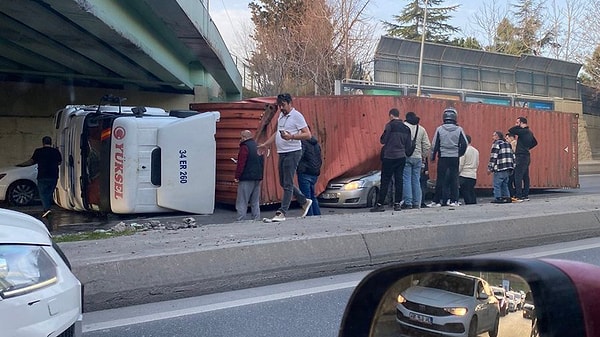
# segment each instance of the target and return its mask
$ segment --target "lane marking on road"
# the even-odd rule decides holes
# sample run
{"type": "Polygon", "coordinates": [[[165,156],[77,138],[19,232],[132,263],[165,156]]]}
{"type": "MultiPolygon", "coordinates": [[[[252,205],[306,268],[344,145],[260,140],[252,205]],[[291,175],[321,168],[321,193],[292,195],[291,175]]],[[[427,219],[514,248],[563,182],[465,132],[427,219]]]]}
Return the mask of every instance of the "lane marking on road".
{"type": "Polygon", "coordinates": [[[130,325],[138,324],[190,315],[243,306],[298,297],[313,294],[352,288],[356,287],[360,280],[355,281],[345,282],[328,285],[295,290],[237,300],[198,306],[182,309],[147,314],[128,318],[111,320],[97,323],[87,324],[84,321],[83,330],[84,333],[130,325]]]}
{"type": "Polygon", "coordinates": [[[520,255],[518,256],[525,258],[536,258],[548,256],[561,254],[579,251],[583,250],[600,248],[600,242],[591,244],[576,246],[564,248],[548,250],[546,251],[520,255]]]}

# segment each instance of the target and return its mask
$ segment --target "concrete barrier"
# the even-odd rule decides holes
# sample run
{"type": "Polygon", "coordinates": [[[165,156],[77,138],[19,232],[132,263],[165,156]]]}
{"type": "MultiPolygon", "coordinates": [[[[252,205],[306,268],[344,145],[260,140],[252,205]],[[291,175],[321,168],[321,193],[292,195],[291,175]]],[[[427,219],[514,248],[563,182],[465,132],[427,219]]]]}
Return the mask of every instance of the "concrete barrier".
{"type": "Polygon", "coordinates": [[[281,224],[253,222],[207,225],[198,228],[173,231],[148,231],[129,236],[103,240],[62,243],[61,247],[72,262],[74,272],[85,285],[85,310],[90,311],[172,299],[320,276],[368,269],[395,262],[443,256],[448,257],[464,256],[592,237],[600,235],[600,195],[547,197],[517,204],[481,204],[465,206],[378,213],[360,213],[291,219],[281,224]]]}

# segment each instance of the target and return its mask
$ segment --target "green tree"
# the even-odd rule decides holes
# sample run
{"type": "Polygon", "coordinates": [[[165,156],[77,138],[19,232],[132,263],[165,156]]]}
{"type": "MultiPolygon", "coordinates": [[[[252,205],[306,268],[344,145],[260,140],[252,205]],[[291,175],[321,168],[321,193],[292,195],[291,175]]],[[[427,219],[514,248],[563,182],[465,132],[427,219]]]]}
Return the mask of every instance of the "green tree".
{"type": "Polygon", "coordinates": [[[493,48],[489,48],[491,51],[508,54],[515,55],[521,55],[526,49],[522,41],[519,36],[519,29],[512,24],[508,18],[505,18],[500,21],[496,30],[495,44],[493,48]]]}
{"type": "Polygon", "coordinates": [[[541,55],[544,48],[555,45],[555,35],[554,30],[544,27],[544,21],[543,13],[547,12],[543,1],[531,0],[521,0],[513,5],[514,9],[515,25],[518,28],[517,33],[519,42],[522,49],[520,52],[526,54],[541,55]]]}
{"type": "Polygon", "coordinates": [[[453,39],[450,43],[451,45],[465,48],[482,50],[483,48],[480,43],[476,38],[472,37],[468,37],[466,38],[457,38],[453,39]]]}
{"type": "MultiPolygon", "coordinates": [[[[424,12],[426,0],[410,0],[399,15],[394,15],[393,18],[395,23],[384,21],[383,24],[388,36],[399,37],[414,40],[420,40],[423,32],[424,12]]],[[[451,13],[457,10],[460,5],[454,5],[445,7],[441,6],[444,0],[429,0],[427,6],[426,31],[425,39],[430,42],[443,43],[449,43],[451,35],[460,31],[459,27],[451,26],[448,22],[452,17],[451,13]]]]}
{"type": "Polygon", "coordinates": [[[586,58],[584,65],[584,72],[580,78],[584,84],[595,87],[600,89],[600,44],[595,49],[591,56],[586,58]]]}

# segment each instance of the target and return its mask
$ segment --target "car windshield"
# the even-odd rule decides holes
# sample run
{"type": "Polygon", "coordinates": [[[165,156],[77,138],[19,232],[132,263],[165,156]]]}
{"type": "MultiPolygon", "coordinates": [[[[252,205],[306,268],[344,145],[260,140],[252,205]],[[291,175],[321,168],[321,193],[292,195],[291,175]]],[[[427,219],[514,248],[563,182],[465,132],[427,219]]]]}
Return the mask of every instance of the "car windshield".
{"type": "Polygon", "coordinates": [[[474,284],[475,280],[470,278],[456,276],[448,274],[432,274],[420,281],[419,285],[423,287],[433,288],[468,296],[473,295],[474,284]]]}

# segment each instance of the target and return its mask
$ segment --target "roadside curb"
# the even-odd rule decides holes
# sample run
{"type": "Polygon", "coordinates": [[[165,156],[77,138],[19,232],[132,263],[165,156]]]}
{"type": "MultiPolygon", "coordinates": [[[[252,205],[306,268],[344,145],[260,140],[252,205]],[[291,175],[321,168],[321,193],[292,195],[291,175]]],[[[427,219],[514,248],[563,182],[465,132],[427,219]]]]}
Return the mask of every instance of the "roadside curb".
{"type": "Polygon", "coordinates": [[[578,239],[600,235],[600,195],[585,195],[553,198],[512,205],[481,204],[456,208],[429,209],[417,211],[332,215],[302,219],[291,219],[280,225],[245,222],[230,224],[209,225],[194,229],[137,233],[133,236],[93,241],[65,243],[59,244],[72,262],[74,272],[85,286],[85,311],[91,311],[193,296],[345,272],[359,271],[394,262],[437,257],[455,257],[578,239]]]}

